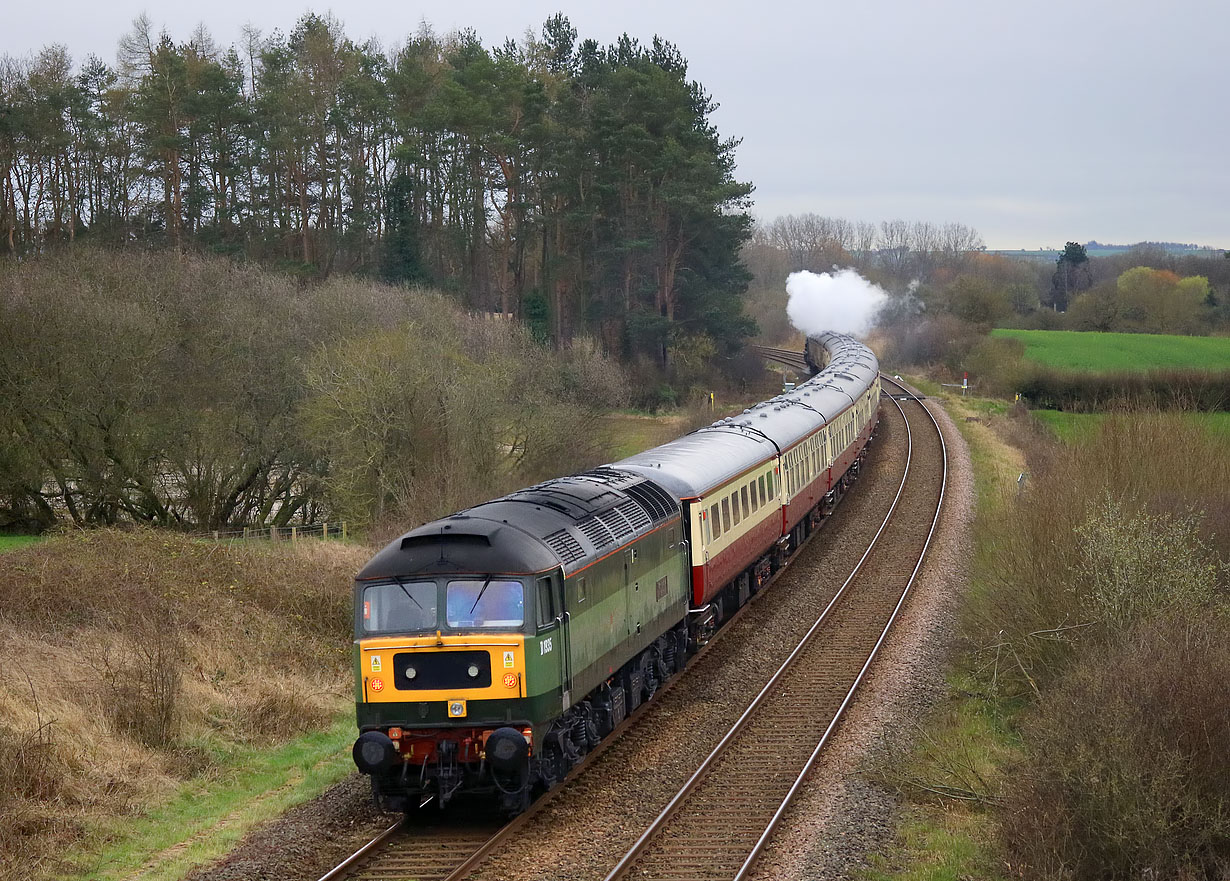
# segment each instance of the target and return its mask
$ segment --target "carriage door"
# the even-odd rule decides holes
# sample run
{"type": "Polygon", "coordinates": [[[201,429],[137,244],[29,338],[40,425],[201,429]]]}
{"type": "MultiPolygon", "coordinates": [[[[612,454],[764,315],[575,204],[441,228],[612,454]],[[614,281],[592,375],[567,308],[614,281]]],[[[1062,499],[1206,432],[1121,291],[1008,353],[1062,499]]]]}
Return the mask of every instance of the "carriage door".
{"type": "Polygon", "coordinates": [[[552,649],[556,653],[562,697],[562,708],[567,709],[571,704],[571,690],[572,682],[569,616],[564,603],[563,581],[558,570],[553,575],[540,577],[536,583],[536,599],[541,651],[545,648],[547,639],[553,644],[552,649]]]}

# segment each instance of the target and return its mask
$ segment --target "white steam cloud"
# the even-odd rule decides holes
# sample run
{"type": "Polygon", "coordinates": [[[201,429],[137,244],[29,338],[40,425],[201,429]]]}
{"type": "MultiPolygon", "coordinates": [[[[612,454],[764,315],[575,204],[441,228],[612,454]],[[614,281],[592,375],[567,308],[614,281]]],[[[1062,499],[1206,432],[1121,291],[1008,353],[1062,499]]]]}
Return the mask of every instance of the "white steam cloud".
{"type": "Polygon", "coordinates": [[[808,335],[831,331],[855,335],[865,334],[873,324],[877,313],[888,297],[884,290],[868,281],[852,269],[835,270],[831,273],[816,274],[809,271],[796,272],[789,275],[786,286],[789,297],[787,307],[788,317],[795,328],[808,335]]]}

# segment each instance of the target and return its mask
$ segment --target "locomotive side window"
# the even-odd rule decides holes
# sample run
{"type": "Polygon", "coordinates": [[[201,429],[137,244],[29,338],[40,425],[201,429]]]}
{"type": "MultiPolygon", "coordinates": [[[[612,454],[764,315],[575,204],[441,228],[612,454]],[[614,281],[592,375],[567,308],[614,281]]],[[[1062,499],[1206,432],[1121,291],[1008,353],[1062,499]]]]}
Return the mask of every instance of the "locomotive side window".
{"type": "Polygon", "coordinates": [[[587,591],[586,576],[579,576],[577,580],[577,599],[578,603],[586,601],[587,596],[587,591]]]}
{"type": "Polygon", "coordinates": [[[539,629],[553,623],[556,617],[554,606],[554,593],[551,589],[551,583],[549,578],[541,578],[537,580],[536,591],[536,604],[537,610],[536,619],[539,629]]]}
{"type": "Polygon", "coordinates": [[[390,583],[370,585],[364,588],[360,613],[363,631],[370,633],[434,630],[437,625],[437,585],[433,582],[410,582],[406,583],[390,583]]]}
{"type": "Polygon", "coordinates": [[[519,628],[524,622],[524,593],[522,583],[515,581],[489,579],[482,579],[449,581],[446,590],[446,620],[449,627],[495,629],[519,628]]]}
{"type": "Polygon", "coordinates": [[[716,503],[711,506],[709,517],[709,521],[711,525],[713,537],[714,540],[719,539],[723,531],[720,521],[718,504],[716,503]]]}

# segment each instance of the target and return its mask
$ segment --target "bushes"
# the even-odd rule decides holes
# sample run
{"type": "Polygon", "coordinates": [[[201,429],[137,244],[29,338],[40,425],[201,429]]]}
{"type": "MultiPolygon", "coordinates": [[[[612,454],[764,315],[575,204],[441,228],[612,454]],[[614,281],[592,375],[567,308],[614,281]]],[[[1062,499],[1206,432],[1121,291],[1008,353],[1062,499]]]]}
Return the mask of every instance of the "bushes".
{"type": "Polygon", "coordinates": [[[405,482],[407,473],[448,467],[445,483],[461,483],[445,501],[454,507],[506,474],[521,483],[538,478],[548,462],[559,470],[604,458],[599,450],[574,440],[588,438],[586,418],[597,408],[621,405],[625,395],[622,371],[589,343],[560,354],[541,347],[516,323],[476,319],[435,293],[339,278],[314,286],[218,258],[133,252],[110,253],[86,247],[0,266],[0,528],[45,529],[62,519],[89,526],[138,522],[203,530],[255,524],[281,526],[314,518],[367,523],[411,494],[437,499],[438,488],[405,482]]]}
{"type": "Polygon", "coordinates": [[[182,717],[183,674],[186,647],[171,618],[156,616],[153,620],[135,621],[127,628],[122,642],[104,656],[101,677],[103,707],[112,724],[119,733],[151,748],[167,748],[177,743],[182,717]]]}
{"type": "Polygon", "coordinates": [[[1032,475],[1024,491],[979,521],[981,589],[965,610],[964,628],[984,685],[1000,707],[1025,708],[1021,726],[1023,759],[1007,771],[1000,821],[1009,863],[1021,877],[1062,879],[1219,877],[1230,868],[1230,751],[1230,647],[1225,638],[1230,618],[1230,539],[1225,534],[1230,457],[1226,444],[1180,414],[1121,412],[1108,416],[1093,439],[1031,457],[1032,475]]]}
{"type": "Polygon", "coordinates": [[[995,377],[997,390],[1019,392],[1034,408],[1092,412],[1127,406],[1143,409],[1186,409],[1204,411],[1226,410],[1230,405],[1230,372],[1214,370],[1156,370],[1144,372],[1120,371],[1097,373],[1058,370],[1037,365],[1023,365],[1012,375],[995,377]]]}
{"type": "Polygon", "coordinates": [[[1205,607],[1155,619],[1134,629],[1123,642],[1103,647],[1082,660],[1042,702],[1026,729],[1027,754],[1005,796],[1003,831],[1011,860],[1028,877],[1088,879],[1145,878],[1224,878],[1230,871],[1230,643],[1226,638],[1230,621],[1223,609],[1205,607]]]}
{"type": "Polygon", "coordinates": [[[1092,512],[1090,518],[1076,530],[1081,557],[1074,579],[1084,594],[1080,600],[1088,618],[1111,633],[1122,632],[1146,616],[1160,611],[1196,608],[1213,602],[1218,592],[1218,578],[1226,569],[1198,535],[1199,518],[1191,514],[1179,517],[1168,514],[1153,515],[1146,511],[1129,512],[1109,492],[1092,512]]]}
{"type": "Polygon", "coordinates": [[[305,371],[306,394],[299,412],[308,439],[323,464],[319,500],[336,518],[379,524],[378,533],[396,532],[546,477],[598,464],[606,458],[592,426],[598,411],[622,403],[623,388],[621,372],[589,345],[560,354],[542,350],[518,327],[452,313],[437,299],[441,311],[432,318],[418,315],[393,327],[346,338],[313,354],[305,371]]]}
{"type": "Polygon", "coordinates": [[[1212,534],[1205,512],[1217,518],[1225,506],[1224,487],[1230,484],[1230,456],[1224,443],[1180,415],[1122,411],[1107,418],[1090,442],[1056,450],[1049,458],[1033,457],[1036,465],[1023,495],[980,520],[980,544],[990,552],[982,564],[983,591],[965,611],[965,632],[996,676],[997,687],[1008,693],[1027,694],[1061,676],[1078,641],[1112,638],[1118,627],[1181,601],[1171,585],[1184,585],[1183,594],[1199,601],[1225,589],[1226,573],[1220,562],[1230,551],[1230,537],[1212,534]]]}

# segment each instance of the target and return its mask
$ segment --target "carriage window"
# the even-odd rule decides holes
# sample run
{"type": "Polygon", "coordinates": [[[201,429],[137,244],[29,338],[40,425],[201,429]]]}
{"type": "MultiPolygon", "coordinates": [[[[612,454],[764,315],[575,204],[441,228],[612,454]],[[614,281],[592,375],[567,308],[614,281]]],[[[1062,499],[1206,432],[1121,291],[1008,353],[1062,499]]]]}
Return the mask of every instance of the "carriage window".
{"type": "Polygon", "coordinates": [[[765,477],[768,494],[768,498],[774,498],[776,494],[774,486],[774,478],[772,473],[768,473],[765,477]]]}
{"type": "Polygon", "coordinates": [[[435,630],[437,626],[437,584],[430,582],[420,582],[373,584],[364,588],[360,613],[363,631],[367,633],[404,632],[435,630]]]}
{"type": "Polygon", "coordinates": [[[756,483],[754,479],[744,491],[745,500],[748,496],[748,491],[750,488],[751,510],[754,512],[758,510],[759,506],[759,502],[756,489],[756,483]]]}
{"type": "Polygon", "coordinates": [[[718,504],[715,503],[710,509],[709,520],[712,530],[713,537],[715,540],[720,537],[722,533],[722,529],[720,521],[718,504]]]}
{"type": "Polygon", "coordinates": [[[737,489],[730,497],[733,509],[733,521],[735,525],[739,524],[741,520],[740,507],[737,489]]]}
{"type": "Polygon", "coordinates": [[[760,504],[767,504],[767,500],[764,475],[761,475],[758,479],[759,492],[760,504]]]}
{"type": "Polygon", "coordinates": [[[730,527],[730,510],[729,499],[727,498],[722,500],[722,519],[723,531],[729,531],[730,527]]]}
{"type": "Polygon", "coordinates": [[[750,512],[747,487],[742,487],[740,492],[743,515],[745,519],[749,516],[750,512]]]}

